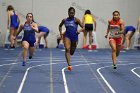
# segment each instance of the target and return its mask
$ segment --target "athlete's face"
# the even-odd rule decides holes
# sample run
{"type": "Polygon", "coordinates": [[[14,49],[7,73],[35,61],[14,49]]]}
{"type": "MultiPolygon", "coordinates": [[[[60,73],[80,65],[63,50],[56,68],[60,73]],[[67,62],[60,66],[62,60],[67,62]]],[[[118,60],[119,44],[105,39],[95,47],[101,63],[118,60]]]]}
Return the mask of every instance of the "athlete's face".
{"type": "Polygon", "coordinates": [[[34,20],[33,19],[33,18],[32,14],[28,14],[27,16],[27,20],[30,21],[34,20]]]}
{"type": "Polygon", "coordinates": [[[69,14],[69,17],[74,17],[75,13],[75,11],[74,10],[70,10],[68,14],[69,14]]]}
{"type": "Polygon", "coordinates": [[[113,19],[116,20],[118,20],[120,18],[120,14],[116,12],[113,14],[113,19]]]}

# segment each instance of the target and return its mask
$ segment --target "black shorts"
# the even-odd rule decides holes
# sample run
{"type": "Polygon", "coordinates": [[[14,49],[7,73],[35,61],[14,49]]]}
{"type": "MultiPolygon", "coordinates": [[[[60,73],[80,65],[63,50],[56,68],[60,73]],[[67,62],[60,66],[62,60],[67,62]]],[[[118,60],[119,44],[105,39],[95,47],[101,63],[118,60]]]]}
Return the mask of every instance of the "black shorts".
{"type": "Polygon", "coordinates": [[[93,31],[93,24],[85,24],[85,30],[88,31],[93,31]]]}

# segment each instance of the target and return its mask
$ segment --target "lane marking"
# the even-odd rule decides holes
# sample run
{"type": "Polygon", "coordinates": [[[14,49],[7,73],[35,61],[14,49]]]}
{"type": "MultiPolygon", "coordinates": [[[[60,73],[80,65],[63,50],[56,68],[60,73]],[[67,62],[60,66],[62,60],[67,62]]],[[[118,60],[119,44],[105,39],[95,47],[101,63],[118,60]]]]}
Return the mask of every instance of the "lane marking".
{"type": "MultiPolygon", "coordinates": [[[[88,62],[89,61],[85,58],[86,57],[79,52],[81,51],[78,52],[85,62],[87,65],[88,63],[88,66],[93,76],[96,76],[94,77],[98,80],[97,81],[102,88],[105,92],[105,93],[109,93],[108,92],[107,90],[101,82],[101,81],[98,77],[95,72],[92,68],[88,62]]],[[[95,60],[97,61],[96,58],[95,60]]]]}
{"type": "MultiPolygon", "coordinates": [[[[105,66],[101,67],[96,70],[105,83],[111,91],[112,93],[116,93],[116,92],[109,83],[105,78],[101,72],[99,71],[102,69],[109,67],[113,66],[112,65],[110,66],[105,66]]],[[[130,63],[126,64],[117,64],[120,65],[126,65],[139,64],[137,63],[130,63]]]]}
{"type": "Polygon", "coordinates": [[[50,48],[50,93],[53,93],[53,73],[52,60],[52,52],[50,48]]]}
{"type": "MultiPolygon", "coordinates": [[[[65,73],[65,69],[67,69],[67,67],[65,67],[60,71],[62,71],[62,75],[64,84],[65,93],[69,93],[69,91],[66,78],[65,73]]],[[[74,65],[73,67],[85,65],[90,65],[88,64],[81,64],[77,65],[74,65]]],[[[95,63],[89,63],[92,64],[97,64],[95,63]]]]}
{"type": "MultiPolygon", "coordinates": [[[[32,66],[28,68],[27,69],[24,75],[19,87],[17,93],[21,93],[26,80],[28,74],[30,69],[42,66],[46,66],[51,64],[39,64],[41,65],[32,66]]],[[[63,62],[59,63],[52,63],[52,65],[54,65],[66,63],[67,62],[63,62]]],[[[72,62],[75,63],[81,63],[79,62],[72,62]]]]}
{"type": "Polygon", "coordinates": [[[17,92],[17,93],[21,93],[25,82],[29,71],[31,68],[42,66],[47,65],[51,65],[49,64],[39,64],[41,65],[34,66],[27,68],[27,69],[20,84],[19,88],[17,92]]]}
{"type": "MultiPolygon", "coordinates": [[[[27,78],[27,76],[29,72],[30,69],[42,66],[46,66],[51,64],[39,64],[41,65],[32,66],[28,68],[27,69],[24,75],[19,87],[17,93],[21,93],[24,85],[27,78]]],[[[58,63],[52,63],[52,65],[54,65],[66,63],[67,62],[62,62],[58,63]]],[[[84,63],[82,62],[72,62],[75,63],[84,63]]],[[[92,64],[93,64],[93,63],[92,62],[92,64]]],[[[95,63],[94,62],[94,64],[95,64],[95,63]]]]}
{"type": "Polygon", "coordinates": [[[140,68],[140,67],[136,67],[132,69],[131,68],[131,72],[137,76],[139,79],[140,77],[140,75],[133,70],[136,70],[138,68],[140,68]]]}
{"type": "Polygon", "coordinates": [[[111,67],[109,66],[104,66],[106,67],[101,67],[96,70],[105,83],[112,92],[113,93],[117,93],[115,91],[107,81],[104,77],[100,72],[100,69],[107,67],[111,67]]]}
{"type": "Polygon", "coordinates": [[[5,81],[10,73],[14,66],[14,64],[16,64],[16,62],[20,56],[21,55],[21,51],[16,57],[15,61],[13,61],[15,62],[10,64],[6,64],[0,65],[1,66],[11,65],[10,66],[10,68],[9,68],[7,73],[5,74],[0,82],[0,88],[5,81]]]}

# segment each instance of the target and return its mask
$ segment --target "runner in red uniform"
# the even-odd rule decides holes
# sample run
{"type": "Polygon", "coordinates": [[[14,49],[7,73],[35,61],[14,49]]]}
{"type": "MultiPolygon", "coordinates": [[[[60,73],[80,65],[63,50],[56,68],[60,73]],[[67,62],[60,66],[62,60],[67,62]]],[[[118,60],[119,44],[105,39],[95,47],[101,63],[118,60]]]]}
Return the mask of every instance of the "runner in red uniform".
{"type": "Polygon", "coordinates": [[[114,11],[113,14],[113,18],[112,19],[108,21],[108,26],[107,31],[105,36],[107,39],[109,33],[109,43],[112,50],[112,54],[113,68],[116,69],[117,68],[116,61],[116,57],[119,55],[122,43],[122,39],[124,28],[124,21],[120,18],[120,14],[119,11],[114,11]]]}

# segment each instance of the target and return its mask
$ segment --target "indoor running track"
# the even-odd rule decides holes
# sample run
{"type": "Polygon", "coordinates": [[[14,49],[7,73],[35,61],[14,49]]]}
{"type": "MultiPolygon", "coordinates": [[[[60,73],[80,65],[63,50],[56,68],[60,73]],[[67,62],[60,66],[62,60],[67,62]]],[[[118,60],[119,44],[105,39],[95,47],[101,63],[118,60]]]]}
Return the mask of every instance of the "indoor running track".
{"type": "Polygon", "coordinates": [[[111,49],[100,49],[92,51],[89,51],[81,49],[77,49],[75,53],[71,58],[71,63],[73,67],[73,71],[68,71],[66,67],[67,65],[65,59],[65,54],[64,50],[60,49],[37,49],[32,59],[27,59],[27,63],[26,66],[22,66],[22,59],[21,54],[22,50],[21,48],[17,48],[13,50],[8,49],[0,48],[0,93],[140,93],[140,50],[136,50],[122,51],[117,59],[118,68],[116,69],[112,69],[111,49]]]}

